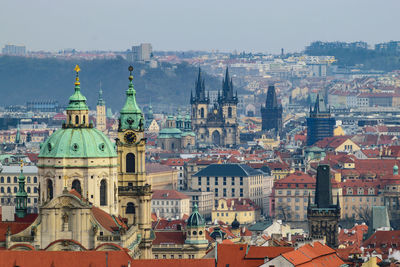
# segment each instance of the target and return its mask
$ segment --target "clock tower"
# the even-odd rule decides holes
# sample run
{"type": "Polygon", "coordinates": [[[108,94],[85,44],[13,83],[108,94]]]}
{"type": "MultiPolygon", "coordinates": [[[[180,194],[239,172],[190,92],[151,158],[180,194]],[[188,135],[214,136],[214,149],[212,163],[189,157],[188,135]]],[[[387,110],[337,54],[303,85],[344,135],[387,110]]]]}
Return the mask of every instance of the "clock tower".
{"type": "Polygon", "coordinates": [[[128,219],[128,225],[133,228],[137,227],[140,233],[140,247],[141,253],[140,258],[147,259],[153,258],[151,248],[153,236],[151,228],[151,202],[152,194],[150,182],[146,179],[145,162],[145,154],[146,140],[144,137],[144,116],[136,101],[135,95],[137,95],[132,82],[133,78],[132,73],[134,67],[130,66],[129,87],[126,91],[126,102],[120,113],[118,132],[118,138],[116,139],[118,159],[118,194],[119,210],[122,217],[128,219]]]}

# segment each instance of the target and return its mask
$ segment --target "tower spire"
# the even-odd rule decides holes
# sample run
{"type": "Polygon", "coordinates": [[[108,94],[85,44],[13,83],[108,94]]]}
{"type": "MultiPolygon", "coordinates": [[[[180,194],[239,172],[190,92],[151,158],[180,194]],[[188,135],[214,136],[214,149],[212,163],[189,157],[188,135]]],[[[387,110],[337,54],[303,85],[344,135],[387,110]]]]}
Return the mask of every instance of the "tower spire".
{"type": "Polygon", "coordinates": [[[130,65],[128,69],[130,73],[129,80],[129,86],[126,92],[126,101],[124,106],[120,112],[120,123],[119,130],[127,129],[131,129],[142,130],[144,126],[143,121],[144,118],[141,110],[137,104],[136,99],[136,92],[134,88],[132,83],[133,77],[132,73],[134,68],[130,65]]]}
{"type": "Polygon", "coordinates": [[[18,218],[22,218],[26,216],[27,212],[27,194],[25,190],[25,177],[23,173],[23,162],[21,159],[21,165],[20,175],[18,179],[19,187],[19,189],[16,195],[16,214],[18,218]]]}
{"type": "Polygon", "coordinates": [[[67,124],[70,128],[71,126],[75,127],[83,127],[81,126],[89,127],[89,123],[88,108],[86,101],[86,97],[81,93],[80,88],[80,83],[79,76],[80,68],[77,64],[74,70],[75,70],[76,74],[75,81],[75,86],[73,95],[69,99],[69,104],[66,110],[67,112],[67,124]]]}
{"type": "Polygon", "coordinates": [[[103,95],[102,84],[100,80],[99,98],[98,99],[97,106],[104,106],[105,104],[105,102],[103,98],[103,95]]]}

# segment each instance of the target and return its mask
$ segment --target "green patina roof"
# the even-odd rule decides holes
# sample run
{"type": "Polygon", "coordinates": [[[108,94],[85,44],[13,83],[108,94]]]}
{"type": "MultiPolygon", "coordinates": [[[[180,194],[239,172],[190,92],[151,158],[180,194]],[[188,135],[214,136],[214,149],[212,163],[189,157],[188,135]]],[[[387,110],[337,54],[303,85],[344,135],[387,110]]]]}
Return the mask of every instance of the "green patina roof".
{"type": "Polygon", "coordinates": [[[130,82],[129,83],[129,87],[126,91],[126,101],[124,106],[120,112],[120,129],[129,129],[142,130],[144,126],[144,117],[141,110],[136,102],[136,92],[133,86],[132,82],[133,78],[132,73],[129,77],[130,82]]]}
{"type": "Polygon", "coordinates": [[[185,136],[191,136],[195,137],[195,133],[191,131],[190,132],[186,132],[182,133],[181,137],[182,135],[182,137],[185,136]]]}
{"type": "Polygon", "coordinates": [[[110,139],[100,131],[95,128],[67,128],[63,129],[60,129],[55,132],[45,141],[41,147],[39,155],[40,158],[80,158],[113,157],[117,156],[114,146],[110,139]]]}
{"type": "Polygon", "coordinates": [[[190,216],[187,221],[187,227],[194,227],[205,226],[205,222],[202,216],[198,211],[198,209],[197,205],[194,205],[192,214],[190,216]]]}
{"type": "Polygon", "coordinates": [[[168,138],[180,138],[182,134],[182,131],[176,128],[163,128],[159,133],[158,137],[159,139],[168,138]]]}
{"type": "Polygon", "coordinates": [[[75,91],[73,95],[69,98],[69,104],[67,108],[67,110],[88,110],[88,107],[86,103],[86,97],[81,93],[80,89],[79,74],[79,69],[76,74],[75,91]]]}

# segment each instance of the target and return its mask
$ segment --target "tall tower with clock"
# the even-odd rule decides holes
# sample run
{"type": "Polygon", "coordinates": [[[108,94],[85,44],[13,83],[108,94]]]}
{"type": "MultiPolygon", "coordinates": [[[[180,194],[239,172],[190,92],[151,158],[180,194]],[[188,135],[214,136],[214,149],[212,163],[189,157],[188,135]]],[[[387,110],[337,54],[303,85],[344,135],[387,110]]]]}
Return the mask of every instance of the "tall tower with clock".
{"type": "Polygon", "coordinates": [[[152,258],[152,253],[151,248],[153,236],[151,228],[151,200],[152,194],[150,182],[146,179],[145,162],[145,152],[146,140],[144,137],[144,117],[142,112],[136,102],[136,92],[132,84],[133,77],[132,72],[134,67],[130,66],[129,87],[126,92],[126,102],[120,112],[118,134],[118,138],[116,139],[118,159],[118,198],[120,215],[128,220],[128,225],[134,228],[137,226],[140,233],[140,241],[141,258],[147,259],[152,258]]]}

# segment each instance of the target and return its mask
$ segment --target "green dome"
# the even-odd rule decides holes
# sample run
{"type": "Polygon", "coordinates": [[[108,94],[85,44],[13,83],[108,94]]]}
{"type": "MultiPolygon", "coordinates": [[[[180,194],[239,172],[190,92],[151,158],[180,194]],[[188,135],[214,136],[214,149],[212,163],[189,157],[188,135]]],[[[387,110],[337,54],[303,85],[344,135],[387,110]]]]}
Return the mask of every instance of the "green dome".
{"type": "Polygon", "coordinates": [[[187,223],[187,227],[194,227],[205,226],[205,222],[203,218],[199,212],[198,213],[198,209],[197,205],[195,205],[192,213],[188,219],[187,223]]]}
{"type": "Polygon", "coordinates": [[[158,138],[180,138],[182,134],[182,131],[176,128],[163,128],[159,133],[158,138]]]}
{"type": "Polygon", "coordinates": [[[184,132],[182,135],[182,137],[187,136],[191,136],[195,137],[195,133],[191,131],[189,132],[184,132]]]}
{"type": "Polygon", "coordinates": [[[100,131],[95,128],[64,128],[56,131],[42,144],[39,155],[40,158],[76,158],[117,157],[114,146],[110,139],[100,131]]]}

